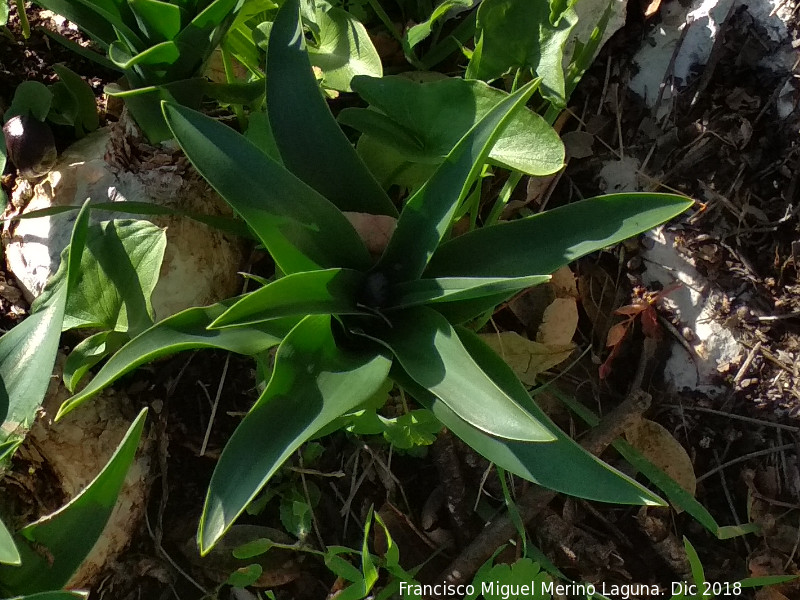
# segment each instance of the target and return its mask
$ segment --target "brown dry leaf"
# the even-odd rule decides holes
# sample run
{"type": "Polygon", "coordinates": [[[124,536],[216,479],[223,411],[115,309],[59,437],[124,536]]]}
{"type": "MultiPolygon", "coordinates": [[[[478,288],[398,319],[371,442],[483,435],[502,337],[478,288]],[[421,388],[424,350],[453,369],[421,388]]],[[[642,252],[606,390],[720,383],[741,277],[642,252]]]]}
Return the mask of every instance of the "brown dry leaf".
{"type": "Polygon", "coordinates": [[[563,346],[571,344],[578,325],[578,313],[577,304],[574,298],[557,298],[545,309],[542,321],[537,333],[537,342],[550,346],[563,346]]]}
{"type": "Polygon", "coordinates": [[[580,159],[589,157],[594,154],[592,148],[594,140],[594,135],[585,131],[573,131],[562,134],[562,142],[564,143],[566,152],[568,158],[580,159]]]}
{"type": "Polygon", "coordinates": [[[574,348],[572,342],[565,345],[550,345],[530,340],[515,332],[481,333],[481,338],[499,355],[500,355],[525,385],[535,385],[537,376],[543,372],[561,363],[569,357],[574,348]]]}
{"type": "Polygon", "coordinates": [[[691,460],[682,445],[661,425],[643,418],[639,423],[626,431],[626,439],[651,462],[664,471],[686,491],[694,497],[696,486],[696,478],[691,460]]]}
{"type": "Polygon", "coordinates": [[[577,302],[578,292],[575,278],[571,270],[567,267],[562,267],[553,274],[551,280],[548,284],[552,289],[556,297],[545,309],[536,336],[536,341],[549,346],[567,346],[571,343],[576,331],[578,323],[578,313],[577,302]]]}
{"type": "Polygon", "coordinates": [[[551,275],[551,280],[547,285],[551,285],[555,293],[556,298],[579,298],[579,294],[577,286],[577,282],[574,274],[568,266],[565,266],[560,268],[551,275]]]}
{"type": "Polygon", "coordinates": [[[649,0],[644,7],[644,14],[645,18],[649,18],[656,14],[659,10],[661,2],[661,0],[649,0]]]}
{"type": "Polygon", "coordinates": [[[393,217],[385,215],[375,215],[367,213],[355,212],[343,212],[363,241],[370,254],[379,255],[383,253],[396,227],[397,219],[393,217]]]}

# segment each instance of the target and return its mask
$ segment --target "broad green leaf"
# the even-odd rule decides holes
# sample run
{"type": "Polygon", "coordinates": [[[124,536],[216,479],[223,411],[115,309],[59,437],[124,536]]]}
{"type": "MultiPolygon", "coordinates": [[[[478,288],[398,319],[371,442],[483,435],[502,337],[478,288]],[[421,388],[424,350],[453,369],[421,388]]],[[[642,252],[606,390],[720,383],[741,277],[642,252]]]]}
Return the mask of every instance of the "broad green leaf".
{"type": "Polygon", "coordinates": [[[181,57],[170,67],[169,76],[171,80],[193,77],[197,76],[202,68],[207,62],[212,52],[220,43],[223,37],[233,23],[246,0],[212,0],[211,2],[195,3],[196,8],[204,6],[201,12],[195,16],[189,24],[173,39],[181,50],[181,57]]]}
{"type": "MultiPolygon", "coordinates": [[[[36,0],[36,4],[59,15],[76,24],[106,49],[118,37],[114,28],[127,28],[123,21],[119,11],[109,13],[99,10],[97,5],[89,0],[36,0]]],[[[134,35],[132,31],[128,31],[129,35],[134,35]]]]}
{"type": "Polygon", "coordinates": [[[350,84],[353,77],[359,75],[369,75],[379,77],[383,74],[380,58],[364,26],[344,9],[336,7],[317,5],[315,19],[319,29],[318,45],[308,47],[309,59],[312,65],[322,70],[322,84],[328,88],[345,92],[352,92],[350,84]]]}
{"type": "MultiPolygon", "coordinates": [[[[68,297],[62,329],[93,328],[121,331],[136,335],[152,324],[151,295],[157,283],[166,244],[166,235],[164,230],[147,221],[115,220],[89,226],[87,233],[86,247],[81,257],[79,283],[68,297]]],[[[63,269],[59,269],[47,289],[35,302],[34,307],[49,302],[49,298],[63,282],[64,276],[63,269]]]]}
{"type": "Polygon", "coordinates": [[[267,106],[273,133],[285,165],[293,173],[323,195],[342,211],[362,212],[395,216],[397,212],[387,195],[374,179],[336,122],[319,90],[305,47],[305,40],[299,16],[299,0],[286,0],[278,13],[270,35],[267,56],[269,83],[267,87],[267,106]]]}
{"type": "Polygon", "coordinates": [[[270,159],[244,137],[226,126],[198,112],[176,105],[164,104],[164,113],[170,128],[192,163],[217,191],[245,220],[259,237],[284,273],[290,274],[295,272],[337,267],[363,269],[370,265],[369,254],[352,226],[339,209],[280,165],[270,159]]]}
{"type": "Polygon", "coordinates": [[[17,565],[21,563],[20,555],[17,549],[12,536],[4,524],[0,519],[0,564],[17,565]]]}
{"type": "Polygon", "coordinates": [[[22,322],[0,337],[0,436],[0,443],[8,442],[12,437],[18,437],[22,430],[31,424],[48,388],[55,363],[68,291],[74,289],[80,273],[79,267],[88,225],[89,213],[88,199],[78,214],[73,228],[71,241],[63,262],[67,277],[67,286],[59,286],[59,291],[51,297],[51,302],[29,316],[22,322]]]}
{"type": "Polygon", "coordinates": [[[6,0],[0,3],[0,26],[6,26],[10,12],[9,5],[6,0]]]}
{"type": "Polygon", "coordinates": [[[87,133],[95,130],[99,125],[99,118],[94,94],[90,86],[78,75],[63,65],[57,63],[52,67],[74,102],[76,111],[74,125],[77,137],[81,137],[87,133]]]}
{"type": "MultiPolygon", "coordinates": [[[[408,160],[425,163],[440,163],[462,137],[494,107],[509,96],[505,92],[491,87],[481,81],[447,78],[419,83],[403,75],[379,78],[356,77],[351,85],[370,105],[370,109],[348,108],[341,111],[337,120],[395,149],[408,160]]],[[[558,135],[542,117],[528,109],[519,109],[511,116],[489,153],[489,160],[502,166],[532,175],[549,175],[561,169],[564,163],[564,147],[558,135]]]]}
{"type": "Polygon", "coordinates": [[[415,307],[391,315],[391,325],[380,330],[362,334],[385,345],[392,352],[404,371],[420,385],[438,398],[465,421],[484,432],[501,438],[532,442],[548,442],[555,439],[554,435],[484,372],[466,350],[452,326],[438,313],[426,307],[415,307]]]}
{"type": "Polygon", "coordinates": [[[550,275],[535,275],[528,277],[496,278],[453,278],[421,279],[400,283],[393,286],[390,291],[390,298],[386,310],[426,304],[448,303],[489,297],[493,299],[500,294],[510,294],[549,281],[550,275]]]}
{"type": "MultiPolygon", "coordinates": [[[[536,88],[537,82],[532,82],[514,94],[506,97],[486,114],[456,145],[426,184],[408,200],[397,223],[397,227],[375,269],[383,272],[392,283],[419,278],[447,230],[459,204],[466,196],[479,173],[493,144],[516,109],[524,104],[536,88]]],[[[535,274],[545,273],[538,270],[535,274]]]]}
{"type": "Polygon", "coordinates": [[[232,299],[209,307],[190,308],[161,321],[132,340],[120,349],[103,367],[86,387],[63,404],[59,412],[59,417],[71,411],[84,401],[134,369],[153,360],[185,350],[217,348],[245,355],[255,355],[277,345],[297,320],[277,320],[241,328],[228,328],[221,330],[209,330],[207,326],[223,313],[237,299],[232,299]]]}
{"type": "Polygon", "coordinates": [[[173,40],[181,30],[182,18],[182,12],[180,6],[158,0],[128,0],[129,5],[134,13],[139,27],[151,43],[173,40]]]}
{"type": "Polygon", "coordinates": [[[601,196],[574,203],[532,216],[473,231],[445,243],[436,250],[424,277],[513,277],[549,273],[589,253],[612,245],[650,229],[682,213],[694,203],[691,199],[679,195],[650,193],[624,193],[601,196]]]}
{"type": "Polygon", "coordinates": [[[209,326],[211,329],[249,324],[280,317],[315,314],[355,314],[364,312],[357,307],[357,297],[364,280],[364,274],[358,271],[343,269],[331,269],[327,270],[303,272],[288,275],[246,295],[232,306],[209,326]]]}
{"type": "MultiPolygon", "coordinates": [[[[122,70],[128,71],[137,66],[144,65],[150,66],[155,65],[161,66],[168,65],[178,59],[180,55],[180,50],[174,41],[166,41],[149,47],[145,50],[136,54],[131,54],[126,46],[121,42],[118,41],[111,44],[109,51],[109,58],[122,70]]],[[[158,81],[146,82],[141,83],[159,83],[158,81]]]]}
{"type": "Polygon", "coordinates": [[[508,394],[525,407],[557,440],[544,444],[529,444],[493,438],[467,423],[442,402],[411,379],[409,375],[400,369],[393,369],[391,375],[396,382],[413,394],[416,399],[429,409],[454,433],[486,458],[518,476],[547,488],[578,497],[612,503],[648,505],[664,505],[663,501],[638,483],[614,469],[586,451],[556,426],[530,398],[525,389],[505,362],[485,345],[475,333],[458,327],[459,338],[479,366],[508,394]]]}
{"type": "Polygon", "coordinates": [[[391,364],[388,358],[379,353],[357,354],[338,349],[334,339],[329,316],[309,316],[299,323],[286,337],[278,348],[273,374],[264,392],[236,430],[223,451],[212,476],[200,524],[198,538],[201,554],[206,554],[222,536],[285,460],[302,444],[328,423],[362,403],[383,384],[391,364]]]}
{"type": "Polygon", "coordinates": [[[532,2],[528,0],[484,0],[477,12],[477,25],[479,33],[476,37],[476,50],[464,76],[469,79],[493,80],[512,69],[529,69],[542,79],[542,93],[562,106],[566,101],[563,60],[565,46],[570,33],[577,23],[577,15],[572,7],[573,1],[556,0],[532,2]]]}
{"type": "Polygon", "coordinates": [[[61,588],[65,585],[98,540],[117,501],[119,493],[137,449],[148,409],[142,409],[104,468],[80,493],[61,509],[25,527],[18,532],[19,546],[22,562],[21,566],[11,567],[0,566],[0,579],[2,586],[14,593],[32,593],[61,588]]]}
{"type": "Polygon", "coordinates": [[[10,106],[5,112],[3,116],[3,120],[8,121],[13,117],[19,115],[29,115],[40,121],[44,121],[49,112],[53,96],[50,90],[42,83],[35,81],[25,81],[16,87],[13,99],[10,106]]]}

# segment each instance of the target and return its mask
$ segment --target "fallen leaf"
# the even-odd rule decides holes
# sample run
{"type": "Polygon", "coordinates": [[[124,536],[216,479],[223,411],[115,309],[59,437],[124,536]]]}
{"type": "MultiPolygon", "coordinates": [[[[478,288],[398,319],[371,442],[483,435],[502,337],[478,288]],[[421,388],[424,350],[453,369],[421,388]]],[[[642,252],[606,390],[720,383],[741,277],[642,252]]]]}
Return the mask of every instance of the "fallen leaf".
{"type": "Polygon", "coordinates": [[[758,591],[755,596],[755,600],[789,600],[788,597],[783,594],[775,589],[771,587],[765,587],[758,591]]]}
{"type": "Polygon", "coordinates": [[[537,342],[550,346],[565,346],[571,344],[578,324],[578,313],[577,304],[574,298],[557,298],[545,309],[542,321],[537,333],[537,342]]]}
{"type": "Polygon", "coordinates": [[[481,333],[481,338],[499,355],[503,358],[524,384],[534,386],[538,375],[568,359],[574,348],[574,344],[570,343],[565,345],[550,345],[530,340],[515,332],[481,333]]]}
{"type": "Polygon", "coordinates": [[[572,131],[562,135],[562,141],[565,145],[566,155],[570,158],[580,159],[589,157],[594,154],[592,148],[594,140],[594,135],[585,131],[572,131]]]}
{"type": "Polygon", "coordinates": [[[628,429],[625,434],[628,441],[651,462],[662,470],[673,479],[687,492],[694,496],[696,488],[696,478],[691,460],[682,445],[661,425],[643,418],[639,423],[628,429]]]}
{"type": "Polygon", "coordinates": [[[343,212],[363,241],[368,251],[373,255],[379,255],[383,253],[396,227],[397,219],[393,217],[385,215],[375,215],[367,213],[355,212],[343,212]]]}

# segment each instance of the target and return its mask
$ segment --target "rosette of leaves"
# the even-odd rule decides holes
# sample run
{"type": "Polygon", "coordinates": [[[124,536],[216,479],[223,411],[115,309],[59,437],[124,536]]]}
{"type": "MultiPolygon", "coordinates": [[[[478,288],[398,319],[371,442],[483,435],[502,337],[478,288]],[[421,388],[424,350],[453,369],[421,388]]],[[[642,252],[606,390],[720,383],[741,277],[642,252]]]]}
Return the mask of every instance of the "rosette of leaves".
{"type": "Polygon", "coordinates": [[[662,502],[638,484],[582,450],[538,408],[508,366],[463,324],[530,286],[547,280],[551,272],[580,256],[631,237],[679,214],[693,203],[685,197],[661,194],[619,194],[594,198],[449,239],[451,221],[477,179],[494,141],[536,88],[536,81],[501,99],[456,144],[423,187],[408,200],[399,214],[338,126],[319,91],[305,48],[298,0],[286,0],[275,19],[267,54],[267,101],[270,131],[279,156],[272,158],[245,137],[213,119],[177,104],[164,104],[165,119],[190,160],[247,223],[273,257],[283,276],[237,299],[205,308],[188,309],[146,330],[114,354],[85,389],[61,406],[65,414],[125,373],[158,356],[189,348],[216,347],[256,356],[278,344],[274,365],[266,388],[230,439],[212,476],[198,533],[201,552],[208,552],[282,464],[304,442],[335,425],[337,419],[364,404],[390,378],[481,454],[509,471],[541,485],[581,497],[617,503],[649,504],[662,502]],[[367,213],[377,220],[397,217],[396,229],[376,263],[345,213],[367,213]]]}
{"type": "Polygon", "coordinates": [[[107,58],[64,41],[83,55],[123,72],[125,85],[109,85],[106,90],[109,94],[123,97],[137,123],[153,144],[171,136],[160,110],[161,99],[196,107],[211,85],[200,76],[210,56],[232,23],[245,0],[185,0],[178,2],[155,0],[36,0],[36,4],[63,16],[78,25],[107,54],[107,58]]]}

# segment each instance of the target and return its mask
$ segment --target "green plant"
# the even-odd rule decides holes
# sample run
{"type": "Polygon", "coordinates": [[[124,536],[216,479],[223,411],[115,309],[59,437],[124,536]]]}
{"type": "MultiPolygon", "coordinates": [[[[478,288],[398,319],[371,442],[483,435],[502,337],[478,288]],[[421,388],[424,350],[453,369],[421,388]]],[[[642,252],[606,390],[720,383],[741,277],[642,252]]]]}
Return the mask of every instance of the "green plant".
{"type": "Polygon", "coordinates": [[[242,136],[214,120],[180,105],[164,104],[165,119],[190,160],[249,225],[272,256],[284,276],[233,301],[180,313],[148,329],[113,355],[86,388],[61,406],[63,415],[125,373],[154,358],[188,348],[219,347],[257,356],[280,342],[269,384],[228,442],[212,477],[198,534],[201,552],[208,552],[289,455],[341,415],[356,410],[390,377],[477,451],[509,471],[547,487],[583,497],[618,503],[657,504],[662,500],[581,449],[541,412],[505,363],[469,330],[461,325],[521,290],[547,280],[549,273],[576,258],[639,233],[684,211],[692,202],[684,197],[656,194],[619,194],[591,199],[447,240],[452,218],[468,194],[502,128],[538,86],[536,80],[502,99],[459,140],[427,183],[407,201],[384,252],[375,264],[345,212],[367,213],[378,224],[398,213],[343,135],[318,90],[304,46],[298,0],[287,0],[276,17],[269,39],[267,104],[271,129],[282,163],[276,162],[242,136]]]}
{"type": "Polygon", "coordinates": [[[160,100],[165,99],[197,107],[204,94],[212,89],[201,74],[210,56],[233,21],[244,0],[189,0],[182,2],[163,2],[159,0],[37,0],[36,4],[63,16],[78,25],[106,52],[109,60],[105,60],[97,53],[81,51],[86,55],[122,72],[127,80],[124,86],[110,85],[105,90],[110,94],[124,98],[133,117],[152,142],[162,141],[170,135],[160,111],[160,100]]]}

